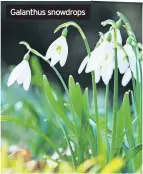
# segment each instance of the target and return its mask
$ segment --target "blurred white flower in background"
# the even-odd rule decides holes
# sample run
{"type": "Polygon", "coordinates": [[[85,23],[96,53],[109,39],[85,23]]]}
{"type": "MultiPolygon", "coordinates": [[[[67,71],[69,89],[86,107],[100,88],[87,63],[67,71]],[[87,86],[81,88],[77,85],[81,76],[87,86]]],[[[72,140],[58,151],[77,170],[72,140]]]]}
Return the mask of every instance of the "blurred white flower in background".
{"type": "MultiPolygon", "coordinates": [[[[128,67],[123,76],[122,81],[122,85],[125,86],[128,84],[132,77],[132,73],[133,75],[133,76],[137,81],[137,69],[138,71],[139,83],[141,79],[140,78],[139,64],[136,60],[136,58],[135,54],[131,45],[127,44],[124,46],[124,48],[128,56],[129,62],[128,67]]],[[[143,66],[143,63],[142,64],[143,66]]]]}
{"type": "Polygon", "coordinates": [[[28,90],[30,86],[31,78],[31,70],[29,64],[30,63],[26,60],[24,60],[16,66],[11,73],[8,80],[7,85],[8,87],[12,85],[16,80],[18,84],[22,84],[23,82],[23,86],[25,90],[28,90]]]}
{"type": "Polygon", "coordinates": [[[60,62],[60,65],[63,66],[65,65],[67,59],[68,53],[68,47],[66,37],[62,36],[61,36],[53,42],[49,47],[46,54],[45,59],[46,60],[50,59],[51,58],[50,66],[54,66],[57,62],[60,62]]]}

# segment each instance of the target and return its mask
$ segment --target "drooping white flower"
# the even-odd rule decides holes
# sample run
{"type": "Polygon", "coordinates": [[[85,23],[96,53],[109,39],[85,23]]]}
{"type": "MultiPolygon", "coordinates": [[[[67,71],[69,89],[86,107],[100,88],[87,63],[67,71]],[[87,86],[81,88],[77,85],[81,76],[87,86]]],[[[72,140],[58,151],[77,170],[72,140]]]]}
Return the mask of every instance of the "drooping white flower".
{"type": "Polygon", "coordinates": [[[29,64],[30,63],[26,60],[24,60],[16,66],[11,73],[8,80],[7,85],[8,87],[12,85],[16,80],[18,84],[22,84],[23,82],[23,86],[25,90],[28,90],[30,86],[31,78],[31,70],[29,64]]]}
{"type": "Polygon", "coordinates": [[[60,65],[63,66],[65,65],[67,59],[68,53],[68,47],[66,39],[66,37],[62,36],[61,36],[53,42],[49,47],[46,54],[45,59],[46,60],[50,59],[51,57],[51,60],[50,65],[53,66],[58,62],[60,62],[60,65]]]}
{"type": "MultiPolygon", "coordinates": [[[[101,76],[102,78],[102,79],[106,85],[107,85],[112,77],[113,71],[115,66],[115,62],[114,43],[114,31],[112,28],[111,30],[105,33],[103,37],[104,39],[102,43],[91,52],[91,54],[90,59],[87,55],[81,64],[79,69],[77,73],[81,73],[86,66],[85,72],[87,73],[93,71],[95,72],[95,82],[98,83],[100,79],[101,76]],[[110,40],[112,42],[110,42],[106,40],[110,40]]],[[[121,74],[125,73],[129,65],[129,64],[122,49],[118,46],[117,47],[118,67],[121,74]]],[[[117,29],[117,42],[122,45],[122,37],[119,29],[117,29]]]]}
{"type": "Polygon", "coordinates": [[[137,81],[137,70],[138,68],[138,73],[139,83],[140,81],[140,77],[139,64],[136,59],[136,57],[131,45],[127,44],[124,46],[124,48],[128,56],[129,62],[128,67],[123,76],[122,81],[122,85],[125,86],[128,84],[132,77],[132,73],[133,75],[133,76],[137,81]]]}
{"type": "Polygon", "coordinates": [[[105,41],[102,43],[91,52],[91,54],[90,58],[88,57],[85,58],[82,63],[80,67],[78,72],[81,73],[82,71],[85,67],[86,66],[85,72],[88,73],[92,71],[96,72],[95,73],[95,82],[98,83],[100,79],[101,76],[102,78],[102,79],[106,85],[108,84],[110,79],[111,79],[113,73],[114,65],[114,56],[113,43],[106,41],[105,41]],[[87,67],[86,65],[87,62],[87,67]]]}

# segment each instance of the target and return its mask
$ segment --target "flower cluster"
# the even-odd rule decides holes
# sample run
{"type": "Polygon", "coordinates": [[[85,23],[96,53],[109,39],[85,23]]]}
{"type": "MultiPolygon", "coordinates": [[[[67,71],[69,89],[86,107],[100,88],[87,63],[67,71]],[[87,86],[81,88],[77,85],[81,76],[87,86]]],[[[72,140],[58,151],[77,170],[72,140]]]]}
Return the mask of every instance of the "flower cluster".
{"type": "MultiPolygon", "coordinates": [[[[96,72],[95,73],[95,82],[98,83],[100,79],[101,76],[102,78],[102,79],[106,86],[108,84],[111,78],[113,73],[113,69],[115,68],[115,61],[114,56],[115,58],[114,51],[114,40],[113,29],[111,32],[111,38],[112,36],[111,42],[107,41],[106,38],[106,37],[109,32],[105,33],[104,36],[105,40],[91,52],[91,56],[86,56],[80,66],[78,71],[79,75],[83,70],[85,67],[85,72],[88,73],[92,71],[96,72]]],[[[127,43],[123,46],[122,50],[120,46],[117,46],[117,55],[119,72],[122,74],[124,74],[122,80],[122,85],[125,86],[127,85],[131,78],[133,73],[134,78],[137,79],[137,74],[136,76],[137,69],[136,67],[138,67],[138,72],[139,70],[139,65],[136,59],[136,57],[132,47],[130,44],[127,43]],[[124,52],[123,50],[124,48],[124,52]]],[[[121,34],[119,29],[117,29],[117,43],[122,44],[122,39],[121,34]]],[[[140,80],[140,75],[139,77],[139,82],[140,80]]]]}
{"type": "MultiPolygon", "coordinates": [[[[115,31],[112,27],[109,31],[102,35],[102,40],[100,36],[100,38],[99,42],[93,51],[92,51],[90,56],[88,55],[85,57],[78,70],[79,75],[85,68],[85,72],[88,73],[94,71],[95,73],[95,83],[98,83],[102,77],[103,82],[107,85],[112,77],[114,69],[115,69],[115,33],[116,31],[117,53],[117,62],[118,68],[120,73],[123,74],[122,83],[123,87],[124,85],[125,87],[133,76],[137,81],[137,76],[140,83],[140,79],[139,64],[131,43],[128,43],[129,38],[128,37],[127,42],[123,47],[122,44],[122,38],[120,30],[117,27],[115,31]]],[[[64,66],[66,62],[68,55],[68,46],[66,38],[68,31],[66,27],[63,31],[61,36],[57,39],[50,45],[44,58],[46,61],[51,59],[50,64],[50,66],[54,66],[59,62],[61,66],[64,66]]],[[[25,58],[27,55],[27,53],[23,61],[18,65],[16,66],[9,77],[7,85],[9,86],[11,85],[17,80],[18,84],[23,84],[25,90],[28,90],[30,85],[31,77],[31,71],[28,63],[29,59],[25,58]]],[[[28,51],[28,56],[29,56],[29,52],[28,51]]]]}

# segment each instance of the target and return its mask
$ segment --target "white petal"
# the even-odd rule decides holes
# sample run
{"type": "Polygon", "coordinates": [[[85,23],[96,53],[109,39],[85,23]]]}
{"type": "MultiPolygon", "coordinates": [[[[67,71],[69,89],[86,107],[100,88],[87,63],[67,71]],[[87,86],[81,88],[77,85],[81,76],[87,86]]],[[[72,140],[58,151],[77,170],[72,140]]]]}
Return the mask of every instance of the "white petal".
{"type": "Polygon", "coordinates": [[[12,85],[16,80],[19,73],[20,68],[19,67],[21,63],[19,64],[14,68],[9,77],[7,84],[8,87],[12,85]]]}
{"type": "Polygon", "coordinates": [[[102,71],[102,79],[105,84],[106,85],[107,85],[112,77],[113,71],[113,69],[107,68],[106,71],[102,71]]]}
{"type": "Polygon", "coordinates": [[[100,70],[96,70],[95,73],[95,83],[98,83],[100,79],[100,70]]]}
{"type": "Polygon", "coordinates": [[[129,67],[123,76],[122,81],[122,86],[126,86],[129,82],[131,79],[131,71],[129,67]]]}
{"type": "Polygon", "coordinates": [[[111,42],[105,41],[104,43],[103,41],[102,52],[103,50],[104,54],[108,54],[106,53],[110,54],[110,53],[115,51],[113,50],[114,44],[111,42]]]}
{"type": "Polygon", "coordinates": [[[30,63],[26,60],[23,60],[19,66],[19,72],[17,76],[17,82],[18,84],[22,84],[24,80],[27,73],[27,69],[30,69],[29,64],[30,63]]]}
{"type": "Polygon", "coordinates": [[[63,36],[61,36],[55,40],[49,47],[46,54],[45,59],[46,60],[47,60],[51,58],[53,54],[55,54],[57,46],[60,45],[61,45],[62,39],[63,36]]]}
{"type": "Polygon", "coordinates": [[[23,84],[24,89],[27,91],[29,89],[31,81],[31,76],[27,76],[23,84]]]}
{"type": "Polygon", "coordinates": [[[68,47],[66,39],[64,36],[60,36],[62,37],[61,46],[62,47],[60,55],[60,65],[63,66],[65,65],[67,59],[68,53],[68,47]]]}
{"type": "Polygon", "coordinates": [[[91,52],[91,56],[88,62],[85,72],[88,73],[94,70],[100,69],[99,68],[101,65],[104,59],[105,55],[104,51],[104,47],[103,42],[101,45],[96,48],[91,52]]]}
{"type": "Polygon", "coordinates": [[[60,59],[60,56],[57,54],[53,55],[53,57],[51,59],[50,66],[54,66],[60,59]]]}
{"type": "Polygon", "coordinates": [[[118,59],[118,65],[119,71],[121,74],[125,73],[128,67],[129,67],[129,63],[127,59],[126,60],[125,55],[123,51],[123,50],[118,47],[117,49],[118,59]]]}
{"type": "Polygon", "coordinates": [[[104,61],[104,62],[101,69],[101,73],[102,79],[105,84],[106,85],[107,85],[112,77],[114,66],[114,58],[112,54],[110,55],[109,55],[108,59],[104,61]]]}
{"type": "Polygon", "coordinates": [[[87,64],[89,60],[89,57],[87,55],[82,62],[78,70],[78,74],[80,74],[83,70],[87,64]]]}
{"type": "Polygon", "coordinates": [[[29,64],[28,65],[26,69],[26,74],[23,84],[24,89],[27,90],[29,89],[31,81],[31,70],[29,64]]]}
{"type": "Polygon", "coordinates": [[[136,77],[136,57],[134,52],[131,46],[132,45],[126,44],[124,47],[125,51],[126,51],[129,58],[129,62],[131,70],[133,73],[134,77],[136,77]]]}

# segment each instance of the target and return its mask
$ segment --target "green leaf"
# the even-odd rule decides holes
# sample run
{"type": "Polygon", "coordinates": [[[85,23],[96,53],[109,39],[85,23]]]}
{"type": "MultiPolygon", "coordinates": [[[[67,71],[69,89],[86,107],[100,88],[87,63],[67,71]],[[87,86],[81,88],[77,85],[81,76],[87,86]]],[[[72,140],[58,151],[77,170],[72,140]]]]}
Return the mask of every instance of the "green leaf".
{"type": "Polygon", "coordinates": [[[75,101],[74,99],[75,103],[74,102],[75,109],[76,111],[78,116],[81,117],[82,113],[82,93],[81,88],[79,84],[80,83],[76,83],[75,92],[75,99],[74,97],[75,101]]]}
{"type": "Polygon", "coordinates": [[[33,84],[34,84],[40,88],[41,89],[43,89],[43,77],[42,79],[43,75],[43,71],[39,62],[37,58],[37,56],[32,56],[31,59],[32,70],[33,74],[32,79],[33,84]]]}
{"type": "Polygon", "coordinates": [[[122,144],[124,140],[125,132],[124,134],[125,122],[124,107],[125,100],[125,96],[124,96],[122,104],[120,109],[118,113],[117,122],[117,127],[116,132],[117,130],[116,137],[116,143],[117,155],[119,153],[120,149],[122,146],[122,144]]]}
{"type": "Polygon", "coordinates": [[[86,88],[83,95],[83,103],[82,101],[83,105],[82,108],[83,106],[83,112],[84,110],[85,116],[87,116],[89,119],[89,103],[88,92],[88,88],[86,88]]]}
{"type": "Polygon", "coordinates": [[[68,87],[69,85],[69,90],[71,93],[70,89],[71,90],[75,87],[75,83],[74,79],[72,75],[70,75],[69,78],[69,82],[68,87]]]}
{"type": "Polygon", "coordinates": [[[141,151],[142,151],[142,144],[138,145],[134,147],[127,152],[123,158],[126,162],[127,163],[141,151]]]}
{"type": "MultiPolygon", "coordinates": [[[[131,91],[125,93],[125,98],[123,110],[125,119],[125,130],[127,138],[127,139],[129,146],[129,151],[135,146],[134,133],[133,129],[132,120],[130,108],[129,97],[129,92],[131,91]]],[[[134,159],[130,161],[132,165],[133,171],[131,172],[135,172],[135,170],[139,162],[138,160],[140,159],[136,156],[137,157],[133,158],[134,159]]]]}
{"type": "Polygon", "coordinates": [[[81,121],[80,132],[79,140],[78,153],[78,165],[84,162],[85,152],[88,152],[89,149],[85,149],[87,148],[87,142],[88,144],[87,139],[87,137],[86,139],[87,134],[88,120],[84,113],[84,111],[81,117],[81,121]]]}
{"type": "Polygon", "coordinates": [[[69,79],[69,93],[71,101],[72,105],[73,103],[74,111],[75,111],[77,116],[80,117],[81,117],[82,113],[82,94],[81,89],[79,83],[76,83],[76,85],[74,79],[70,74],[69,79]]]}
{"type": "Polygon", "coordinates": [[[67,118],[64,112],[64,103],[61,103],[61,101],[58,97],[57,95],[55,100],[54,96],[54,92],[51,87],[46,76],[44,74],[43,78],[44,86],[45,93],[48,101],[51,106],[54,113],[57,119],[58,120],[62,130],[65,136],[66,140],[71,152],[72,156],[73,165],[76,166],[76,161],[74,155],[74,153],[72,147],[70,143],[70,140],[66,131],[61,120],[60,119],[61,116],[65,122],[65,124],[69,125],[69,128],[70,126],[73,131],[73,129],[72,124],[70,122],[68,118],[68,116],[67,118]]]}
{"type": "Polygon", "coordinates": [[[130,108],[129,99],[129,92],[126,92],[125,95],[125,99],[123,107],[123,112],[125,119],[125,128],[128,141],[129,145],[129,148],[131,148],[135,146],[134,135],[132,124],[132,120],[130,108]]]}
{"type": "Polygon", "coordinates": [[[59,105],[59,101],[57,97],[57,99],[54,98],[54,94],[47,78],[44,74],[43,76],[44,89],[46,96],[47,100],[49,104],[50,105],[53,112],[54,113],[63,119],[65,123],[69,126],[69,129],[70,127],[73,132],[74,130],[74,128],[68,117],[66,115],[64,108],[64,104],[63,102],[63,107],[61,107],[61,102],[59,105]]]}
{"type": "Polygon", "coordinates": [[[18,119],[14,117],[3,115],[1,117],[1,121],[9,121],[18,123],[27,127],[33,130],[38,133],[41,137],[43,137],[50,146],[57,152],[61,159],[63,158],[57,147],[55,145],[41,130],[33,125],[29,122],[28,123],[23,121],[23,120],[18,119]]]}

